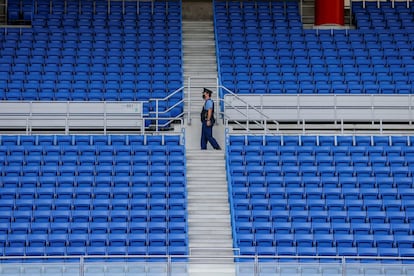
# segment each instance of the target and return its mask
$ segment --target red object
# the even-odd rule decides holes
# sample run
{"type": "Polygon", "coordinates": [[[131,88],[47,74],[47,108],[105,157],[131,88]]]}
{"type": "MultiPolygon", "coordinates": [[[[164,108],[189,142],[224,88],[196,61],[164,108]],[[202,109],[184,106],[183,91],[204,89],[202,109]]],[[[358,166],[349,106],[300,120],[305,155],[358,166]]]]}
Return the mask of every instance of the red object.
{"type": "Polygon", "coordinates": [[[334,24],[340,25],[344,25],[344,0],[315,0],[315,25],[334,24]]]}

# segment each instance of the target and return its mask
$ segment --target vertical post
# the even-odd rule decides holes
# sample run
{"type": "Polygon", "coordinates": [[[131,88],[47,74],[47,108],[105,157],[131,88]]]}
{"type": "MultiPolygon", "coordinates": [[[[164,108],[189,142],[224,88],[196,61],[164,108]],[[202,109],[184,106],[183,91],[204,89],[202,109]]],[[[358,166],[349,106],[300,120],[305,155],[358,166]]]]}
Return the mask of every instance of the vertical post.
{"type": "Polygon", "coordinates": [[[159,99],[156,99],[156,132],[160,131],[159,130],[159,99]]]}
{"type": "Polygon", "coordinates": [[[216,123],[218,122],[220,114],[221,106],[221,102],[220,98],[221,99],[219,91],[219,82],[217,77],[216,79],[216,99],[217,107],[219,108],[215,108],[216,116],[215,114],[216,119],[216,123]]]}
{"type": "MultiPolygon", "coordinates": [[[[5,23],[7,26],[8,22],[8,0],[5,0],[5,12],[4,10],[5,14],[5,23]]],[[[5,28],[5,34],[7,34],[7,28],[5,28]]]]}
{"type": "MultiPolygon", "coordinates": [[[[167,276],[171,276],[172,274],[172,264],[171,255],[168,255],[167,258],[167,276]]],[[[164,136],[163,137],[164,139],[164,136]]]]}
{"type": "Polygon", "coordinates": [[[79,273],[80,276],[84,276],[84,256],[80,256],[79,273]]]}
{"type": "Polygon", "coordinates": [[[152,0],[151,3],[151,13],[153,16],[154,12],[154,0],[152,0]]]}
{"type": "Polygon", "coordinates": [[[107,109],[106,100],[104,103],[104,121],[103,119],[104,123],[104,135],[108,134],[107,133],[107,109]]]}
{"type": "Polygon", "coordinates": [[[259,256],[255,255],[254,266],[254,275],[257,276],[259,275],[259,269],[258,265],[259,261],[258,262],[258,257],[259,256]]]}
{"type": "Polygon", "coordinates": [[[69,123],[70,117],[69,119],[70,114],[69,112],[70,108],[69,107],[70,103],[68,100],[66,106],[66,111],[65,126],[65,135],[68,135],[69,133],[69,123]]]}
{"type": "Polygon", "coordinates": [[[188,99],[188,105],[187,118],[188,116],[187,121],[188,119],[187,124],[190,125],[191,125],[191,101],[192,103],[191,96],[191,77],[188,77],[188,85],[187,89],[188,89],[187,93],[188,99]]]}

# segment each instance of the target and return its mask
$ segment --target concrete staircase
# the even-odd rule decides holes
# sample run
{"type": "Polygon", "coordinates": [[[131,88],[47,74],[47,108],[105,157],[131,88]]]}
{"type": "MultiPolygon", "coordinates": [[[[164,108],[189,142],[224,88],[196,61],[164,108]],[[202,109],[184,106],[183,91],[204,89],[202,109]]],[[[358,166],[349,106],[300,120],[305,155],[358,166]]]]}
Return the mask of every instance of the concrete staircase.
{"type": "MultiPolygon", "coordinates": [[[[203,104],[202,95],[202,89],[205,87],[210,89],[215,92],[216,92],[217,84],[217,68],[215,47],[214,30],[213,22],[210,20],[206,21],[192,20],[184,20],[182,28],[183,32],[183,58],[184,80],[184,84],[187,88],[184,92],[186,100],[186,111],[190,113],[186,121],[191,125],[194,118],[199,124],[199,115],[203,104]]],[[[214,92],[213,97],[217,96],[214,92]]]]}
{"type": "MultiPolygon", "coordinates": [[[[186,106],[185,104],[186,119],[185,126],[187,169],[188,219],[190,257],[189,262],[189,275],[193,276],[222,275],[235,275],[235,269],[234,265],[232,235],[225,165],[225,151],[212,150],[209,144],[208,150],[200,150],[200,143],[201,125],[199,116],[204,102],[202,98],[202,91],[204,87],[211,89],[213,93],[213,98],[217,108],[217,68],[213,22],[211,18],[200,17],[194,18],[183,9],[183,62],[186,106]]],[[[224,150],[224,128],[219,119],[213,130],[213,135],[224,150]]],[[[212,10],[212,2],[203,2],[201,6],[204,10],[208,8],[212,10]]]]}
{"type": "Polygon", "coordinates": [[[190,262],[189,271],[191,276],[198,275],[234,275],[233,255],[230,213],[228,199],[224,151],[218,151],[210,150],[206,151],[198,150],[187,150],[187,177],[189,240],[190,256],[190,262]]]}

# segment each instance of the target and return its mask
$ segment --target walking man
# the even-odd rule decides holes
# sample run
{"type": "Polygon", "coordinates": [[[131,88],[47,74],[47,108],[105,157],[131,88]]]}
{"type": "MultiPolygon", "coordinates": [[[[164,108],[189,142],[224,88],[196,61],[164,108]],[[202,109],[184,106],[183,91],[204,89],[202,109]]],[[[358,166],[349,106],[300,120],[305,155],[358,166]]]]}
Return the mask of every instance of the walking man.
{"type": "Polygon", "coordinates": [[[214,103],[212,99],[211,100],[212,91],[204,87],[203,92],[203,99],[205,100],[201,114],[202,129],[201,136],[201,149],[206,151],[208,141],[212,146],[215,150],[221,150],[221,148],[214,137],[212,135],[213,130],[213,126],[215,122],[214,113],[214,103]]]}

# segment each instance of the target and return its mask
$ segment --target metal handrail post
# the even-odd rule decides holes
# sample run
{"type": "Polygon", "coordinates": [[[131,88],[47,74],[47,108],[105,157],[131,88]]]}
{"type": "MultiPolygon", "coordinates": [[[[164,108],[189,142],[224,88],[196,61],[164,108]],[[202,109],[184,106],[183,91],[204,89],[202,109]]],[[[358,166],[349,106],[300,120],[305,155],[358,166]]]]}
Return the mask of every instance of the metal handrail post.
{"type": "Polygon", "coordinates": [[[188,89],[187,93],[188,97],[188,102],[187,117],[187,121],[188,119],[187,124],[190,125],[191,125],[191,105],[192,101],[191,96],[191,77],[188,77],[188,83],[187,81],[188,86],[187,89],[188,89]]]}
{"type": "Polygon", "coordinates": [[[219,83],[218,78],[216,78],[216,98],[217,108],[215,108],[216,118],[216,124],[218,124],[218,123],[220,112],[221,100],[220,102],[219,83]]]}
{"type": "Polygon", "coordinates": [[[79,272],[79,274],[80,276],[84,276],[84,256],[80,256],[79,272]]]}

